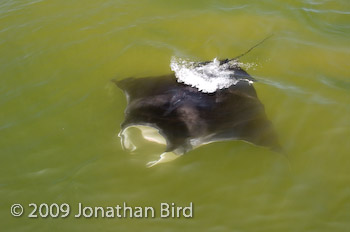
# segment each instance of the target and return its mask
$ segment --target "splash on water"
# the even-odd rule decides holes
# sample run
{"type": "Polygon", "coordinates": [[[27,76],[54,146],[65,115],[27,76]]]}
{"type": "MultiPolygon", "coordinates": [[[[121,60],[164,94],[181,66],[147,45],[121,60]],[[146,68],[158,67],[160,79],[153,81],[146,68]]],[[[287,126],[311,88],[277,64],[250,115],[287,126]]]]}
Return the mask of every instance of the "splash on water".
{"type": "Polygon", "coordinates": [[[240,75],[235,75],[237,71],[242,68],[247,69],[258,66],[254,63],[243,63],[236,60],[227,60],[227,62],[219,61],[216,57],[213,61],[207,62],[195,62],[180,58],[172,57],[170,66],[172,71],[174,71],[178,82],[186,84],[196,88],[200,91],[207,93],[212,93],[220,89],[224,89],[236,84],[240,81],[247,81],[252,84],[252,80],[240,75]]]}

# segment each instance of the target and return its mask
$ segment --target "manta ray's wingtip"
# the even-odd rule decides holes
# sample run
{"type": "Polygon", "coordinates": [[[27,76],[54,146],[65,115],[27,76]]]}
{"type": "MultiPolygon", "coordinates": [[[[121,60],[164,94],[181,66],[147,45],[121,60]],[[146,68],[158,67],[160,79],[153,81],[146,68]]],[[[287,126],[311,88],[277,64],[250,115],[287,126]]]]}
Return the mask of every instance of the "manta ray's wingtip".
{"type": "Polygon", "coordinates": [[[120,88],[120,87],[122,80],[119,80],[115,78],[114,78],[109,81],[113,83],[116,85],[116,86],[120,88]]]}
{"type": "Polygon", "coordinates": [[[113,83],[119,88],[123,90],[126,89],[128,83],[131,83],[129,82],[133,80],[136,78],[130,77],[128,78],[124,78],[120,80],[115,78],[111,79],[110,81],[113,83]]]}
{"type": "Polygon", "coordinates": [[[119,85],[117,84],[121,81],[117,78],[119,77],[114,76],[111,80],[110,78],[110,82],[114,83],[115,85],[119,85]]]}

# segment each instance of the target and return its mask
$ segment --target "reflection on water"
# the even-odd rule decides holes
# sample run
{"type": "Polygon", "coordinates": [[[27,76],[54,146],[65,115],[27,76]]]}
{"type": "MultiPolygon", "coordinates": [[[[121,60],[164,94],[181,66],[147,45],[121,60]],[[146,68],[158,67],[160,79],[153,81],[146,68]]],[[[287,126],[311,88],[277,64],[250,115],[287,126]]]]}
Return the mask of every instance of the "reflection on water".
{"type": "MultiPolygon", "coordinates": [[[[103,0],[70,1],[4,0],[0,2],[0,195],[0,222],[5,231],[117,230],[134,231],[142,229],[146,231],[182,230],[235,231],[348,231],[350,226],[350,183],[349,169],[350,107],[348,62],[350,58],[349,41],[350,32],[349,21],[350,4],[348,0],[244,1],[213,0],[173,1],[149,0],[145,1],[103,0]],[[146,145],[139,155],[131,156],[123,150],[117,136],[127,105],[123,93],[109,80],[130,77],[160,76],[171,72],[169,62],[172,57],[181,57],[187,60],[210,60],[214,57],[221,59],[241,54],[254,43],[270,33],[275,36],[242,58],[240,62],[257,64],[249,73],[256,81],[254,87],[287,155],[283,155],[239,141],[221,141],[198,147],[179,159],[150,169],[145,168],[144,154],[159,154],[165,150],[165,145],[146,145]],[[110,206],[125,203],[132,206],[158,206],[162,202],[174,202],[178,205],[194,204],[194,218],[187,220],[153,220],[113,219],[79,220],[69,217],[64,220],[15,218],[10,215],[10,206],[15,203],[27,204],[32,203],[68,203],[72,205],[110,206]]],[[[146,136],[154,138],[155,131],[147,131],[146,136]]],[[[207,129],[195,124],[193,128],[207,129]]],[[[169,116],[178,108],[171,108],[169,116]]],[[[196,102],[198,94],[190,100],[196,102]]],[[[217,120],[209,126],[218,125],[217,120]]]]}

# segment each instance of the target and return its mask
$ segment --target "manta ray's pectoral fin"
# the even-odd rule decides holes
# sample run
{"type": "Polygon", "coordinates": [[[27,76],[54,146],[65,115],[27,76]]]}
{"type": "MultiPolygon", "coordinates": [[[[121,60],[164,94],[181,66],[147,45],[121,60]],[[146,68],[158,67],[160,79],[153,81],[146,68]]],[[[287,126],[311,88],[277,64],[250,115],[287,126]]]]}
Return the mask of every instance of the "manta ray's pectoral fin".
{"type": "Polygon", "coordinates": [[[243,120],[235,123],[237,124],[231,127],[227,124],[227,129],[220,132],[210,137],[210,138],[207,142],[217,141],[236,140],[240,140],[259,146],[267,147],[275,151],[280,151],[281,147],[278,141],[277,135],[270,121],[264,118],[260,119],[254,120],[246,120],[248,121],[243,120]]]}
{"type": "Polygon", "coordinates": [[[153,97],[163,93],[164,95],[164,90],[172,87],[176,82],[174,74],[169,75],[159,76],[154,77],[134,78],[132,77],[121,80],[112,80],[112,82],[116,84],[123,91],[127,97],[128,104],[129,103],[136,99],[144,99],[148,97],[153,97]]]}

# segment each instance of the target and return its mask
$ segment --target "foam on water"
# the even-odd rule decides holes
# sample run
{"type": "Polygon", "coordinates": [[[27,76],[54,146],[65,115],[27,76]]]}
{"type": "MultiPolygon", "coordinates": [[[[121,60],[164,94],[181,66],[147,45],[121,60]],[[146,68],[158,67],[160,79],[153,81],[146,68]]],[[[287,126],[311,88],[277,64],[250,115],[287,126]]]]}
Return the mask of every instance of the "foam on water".
{"type": "Polygon", "coordinates": [[[200,91],[207,93],[212,93],[220,89],[224,89],[236,84],[242,80],[252,83],[252,80],[244,78],[240,76],[235,75],[235,68],[243,67],[247,69],[257,65],[253,63],[244,64],[235,60],[231,60],[228,62],[221,64],[217,58],[210,62],[201,63],[195,62],[180,58],[172,57],[170,66],[172,71],[174,71],[178,82],[186,84],[196,88],[200,91]]]}

